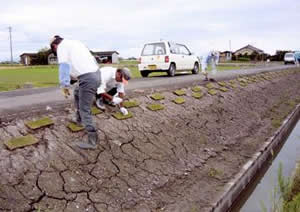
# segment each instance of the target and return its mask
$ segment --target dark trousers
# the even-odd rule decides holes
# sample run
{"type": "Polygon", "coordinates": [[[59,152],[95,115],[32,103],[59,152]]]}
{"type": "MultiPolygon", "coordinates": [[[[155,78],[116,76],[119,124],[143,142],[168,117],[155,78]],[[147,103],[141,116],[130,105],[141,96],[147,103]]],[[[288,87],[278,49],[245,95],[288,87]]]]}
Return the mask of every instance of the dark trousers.
{"type": "MultiPolygon", "coordinates": [[[[112,95],[110,96],[114,96],[117,92],[117,87],[114,87],[108,91],[107,94],[112,95]]],[[[101,98],[101,94],[97,94],[96,97],[97,99],[101,98]]],[[[107,100],[106,101],[103,97],[103,102],[106,103],[108,103],[107,100]]]]}
{"type": "Polygon", "coordinates": [[[94,125],[91,112],[91,108],[97,91],[97,89],[100,85],[101,80],[100,77],[100,71],[96,71],[98,72],[93,72],[85,74],[82,75],[78,77],[79,81],[79,85],[75,88],[74,93],[75,106],[77,110],[76,115],[77,121],[81,121],[82,124],[88,132],[95,132],[96,130],[95,126],[94,125]]]}

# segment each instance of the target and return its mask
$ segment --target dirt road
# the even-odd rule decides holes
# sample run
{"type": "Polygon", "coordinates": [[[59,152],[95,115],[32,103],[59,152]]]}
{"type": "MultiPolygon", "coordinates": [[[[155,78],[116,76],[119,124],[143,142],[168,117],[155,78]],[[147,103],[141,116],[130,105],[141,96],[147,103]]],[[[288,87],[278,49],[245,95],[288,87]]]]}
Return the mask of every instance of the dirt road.
{"type": "Polygon", "coordinates": [[[23,123],[38,117],[17,118],[8,123],[2,123],[0,130],[0,211],[66,211],[70,212],[81,211],[210,211],[212,205],[222,194],[224,185],[237,174],[239,170],[256,151],[265,140],[270,137],[283,119],[300,101],[300,70],[284,70],[273,73],[260,74],[253,77],[241,78],[222,84],[228,91],[217,84],[213,84],[216,95],[208,94],[212,91],[204,85],[199,85],[204,95],[200,100],[192,97],[193,92],[190,86],[183,87],[186,91],[184,104],[178,105],[171,101],[176,97],[171,88],[159,91],[166,99],[156,102],[148,96],[156,90],[148,90],[134,95],[134,99],[140,103],[139,107],[128,109],[134,114],[133,118],[121,121],[115,119],[110,115],[116,108],[96,116],[95,119],[100,137],[99,148],[94,151],[83,151],[73,146],[73,142],[86,136],[84,132],[72,133],[65,127],[73,112],[57,111],[50,115],[55,124],[47,128],[34,131],[27,128],[23,123]],[[41,141],[37,144],[13,151],[7,150],[3,142],[14,137],[28,134],[32,134],[41,141]],[[155,112],[148,109],[147,104],[158,103],[163,105],[165,109],[155,112]]]}

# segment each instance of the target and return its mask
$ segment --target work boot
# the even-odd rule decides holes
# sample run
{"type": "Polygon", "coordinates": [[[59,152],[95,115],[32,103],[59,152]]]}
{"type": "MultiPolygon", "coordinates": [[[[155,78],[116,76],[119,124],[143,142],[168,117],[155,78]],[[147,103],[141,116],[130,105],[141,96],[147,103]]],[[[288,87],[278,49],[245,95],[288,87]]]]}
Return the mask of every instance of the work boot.
{"type": "Polygon", "coordinates": [[[88,141],[86,142],[75,142],[75,145],[78,147],[82,149],[96,149],[98,141],[98,137],[97,132],[88,132],[88,141]]]}

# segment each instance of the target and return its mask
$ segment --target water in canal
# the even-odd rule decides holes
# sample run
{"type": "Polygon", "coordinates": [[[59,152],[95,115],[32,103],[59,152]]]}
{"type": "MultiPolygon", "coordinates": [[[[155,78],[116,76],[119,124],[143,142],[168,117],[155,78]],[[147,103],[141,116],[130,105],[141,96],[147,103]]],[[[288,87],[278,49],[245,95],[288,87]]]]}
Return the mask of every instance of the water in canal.
{"type": "Polygon", "coordinates": [[[268,210],[267,211],[269,212],[273,201],[271,197],[273,193],[274,189],[277,184],[278,171],[280,163],[282,164],[282,173],[286,178],[291,176],[297,163],[300,159],[300,120],[298,122],[290,134],[282,148],[275,158],[270,166],[266,166],[265,170],[261,170],[262,176],[258,176],[256,180],[250,188],[244,193],[242,198],[236,206],[232,211],[233,212],[241,211],[242,212],[261,212],[263,208],[262,209],[261,201],[268,210]]]}

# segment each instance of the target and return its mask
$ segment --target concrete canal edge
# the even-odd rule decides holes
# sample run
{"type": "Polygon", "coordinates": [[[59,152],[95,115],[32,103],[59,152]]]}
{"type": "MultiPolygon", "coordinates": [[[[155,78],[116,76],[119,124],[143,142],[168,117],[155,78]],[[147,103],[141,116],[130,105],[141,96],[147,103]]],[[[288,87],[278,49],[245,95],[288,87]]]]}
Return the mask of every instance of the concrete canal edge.
{"type": "Polygon", "coordinates": [[[300,116],[300,104],[298,104],[291,114],[284,120],[280,128],[275,132],[273,136],[268,139],[263,145],[258,152],[254,154],[250,160],[244,165],[240,172],[236,175],[234,179],[227,183],[224,188],[224,192],[220,198],[214,203],[210,211],[213,212],[221,212],[228,211],[232,205],[239,196],[247,187],[252,181],[255,177],[258,172],[268,160],[269,156],[273,154],[273,150],[277,147],[282,144],[289,135],[291,131],[298,121],[300,116]]]}

